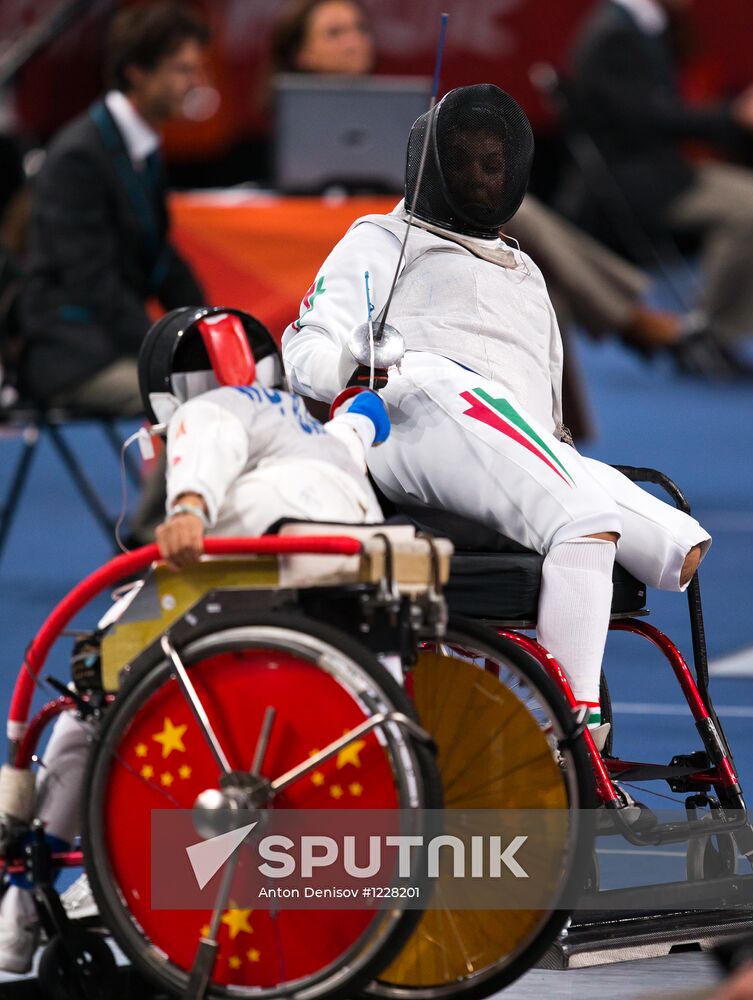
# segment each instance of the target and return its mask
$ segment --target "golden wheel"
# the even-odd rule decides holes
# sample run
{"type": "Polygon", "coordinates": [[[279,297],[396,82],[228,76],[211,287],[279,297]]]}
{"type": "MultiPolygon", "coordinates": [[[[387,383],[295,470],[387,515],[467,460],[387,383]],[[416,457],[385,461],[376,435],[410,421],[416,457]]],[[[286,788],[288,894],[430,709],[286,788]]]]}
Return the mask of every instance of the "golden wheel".
{"type": "Polygon", "coordinates": [[[575,720],[562,695],[530,654],[485,627],[464,622],[449,630],[445,643],[424,646],[412,674],[413,696],[420,721],[436,742],[446,810],[539,810],[539,873],[545,874],[549,884],[537,907],[512,908],[509,898],[505,909],[461,909],[443,905],[444,875],[440,876],[433,901],[401,952],[366,991],[372,996],[398,998],[483,997],[497,991],[530,968],[558,934],[570,914],[559,902],[583,877],[593,845],[586,810],[594,792],[590,764],[581,740],[567,741],[575,729],[575,720]]]}

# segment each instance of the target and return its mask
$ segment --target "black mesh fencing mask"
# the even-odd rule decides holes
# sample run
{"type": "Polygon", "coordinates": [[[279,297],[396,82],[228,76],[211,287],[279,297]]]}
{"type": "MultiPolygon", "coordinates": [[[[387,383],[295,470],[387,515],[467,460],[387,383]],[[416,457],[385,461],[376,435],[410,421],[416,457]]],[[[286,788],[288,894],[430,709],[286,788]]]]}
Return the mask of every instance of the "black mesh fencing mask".
{"type": "Polygon", "coordinates": [[[420,117],[413,126],[409,138],[406,169],[405,204],[409,211],[415,207],[415,217],[460,234],[490,238],[498,236],[500,227],[513,216],[521,204],[528,184],[534,149],[533,133],[527,117],[514,99],[495,85],[483,84],[453,89],[429,112],[420,117]],[[430,133],[424,173],[414,207],[422,148],[427,128],[430,133]]]}

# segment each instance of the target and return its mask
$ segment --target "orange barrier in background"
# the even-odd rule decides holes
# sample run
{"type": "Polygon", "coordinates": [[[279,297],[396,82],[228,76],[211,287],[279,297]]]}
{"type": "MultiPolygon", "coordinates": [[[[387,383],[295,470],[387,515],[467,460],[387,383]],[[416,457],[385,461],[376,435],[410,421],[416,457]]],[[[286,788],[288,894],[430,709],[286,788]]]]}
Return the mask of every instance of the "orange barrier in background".
{"type": "Polygon", "coordinates": [[[194,267],[206,290],[208,303],[245,309],[261,320],[278,340],[287,325],[298,316],[300,302],[329,252],[355,219],[365,214],[388,211],[397,203],[397,196],[341,198],[296,198],[232,191],[202,194],[174,194],[171,201],[173,239],[194,267]]]}

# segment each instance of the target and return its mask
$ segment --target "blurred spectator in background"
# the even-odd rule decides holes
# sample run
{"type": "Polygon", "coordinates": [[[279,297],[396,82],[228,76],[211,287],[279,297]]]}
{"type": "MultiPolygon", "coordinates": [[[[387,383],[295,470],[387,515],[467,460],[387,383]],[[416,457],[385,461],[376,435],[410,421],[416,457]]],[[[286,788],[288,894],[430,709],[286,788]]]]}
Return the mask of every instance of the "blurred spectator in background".
{"type": "MultiPolygon", "coordinates": [[[[703,286],[698,305],[704,324],[720,351],[708,358],[709,374],[752,374],[751,369],[729,348],[740,336],[753,333],[753,174],[736,166],[712,162],[693,164],[684,156],[681,143],[690,139],[728,144],[753,131],[753,87],[728,104],[690,105],[682,99],[677,68],[668,33],[671,17],[680,17],[693,0],[608,0],[599,4],[581,27],[572,56],[572,93],[580,120],[599,147],[621,190],[647,231],[678,237],[697,235],[702,237],[701,269],[703,286]]],[[[687,367],[692,370],[696,363],[691,353],[687,367]]],[[[584,201],[590,200],[590,192],[584,191],[584,201]]]]}
{"type": "Polygon", "coordinates": [[[310,72],[318,74],[365,75],[373,72],[375,64],[375,48],[372,27],[365,10],[354,0],[296,0],[284,9],[273,30],[271,45],[272,73],[310,72]]]}
{"type": "Polygon", "coordinates": [[[76,410],[123,415],[141,413],[135,356],[150,324],[145,304],[154,296],[166,309],[203,303],[203,293],[194,275],[169,241],[165,181],[159,153],[161,125],[180,112],[184,99],[201,78],[208,29],[182,2],[160,2],[153,5],[125,8],[114,17],[106,48],[107,96],[65,127],[52,142],[34,187],[28,255],[28,277],[21,304],[25,344],[20,373],[22,389],[45,403],[75,406],[76,410]]]}
{"type": "MultiPolygon", "coordinates": [[[[526,196],[517,214],[505,226],[505,237],[512,237],[541,267],[556,311],[565,344],[564,401],[565,421],[578,440],[590,435],[590,419],[584,393],[575,370],[573,352],[567,348],[567,333],[573,321],[581,324],[592,337],[599,339],[611,332],[646,358],[664,350],[674,350],[684,336],[682,317],[648,308],[642,300],[651,282],[649,277],[552,211],[531,195],[526,196]]],[[[372,71],[375,61],[375,50],[370,23],[360,5],[354,0],[297,0],[284,9],[272,32],[272,71],[363,75],[372,71]]]]}

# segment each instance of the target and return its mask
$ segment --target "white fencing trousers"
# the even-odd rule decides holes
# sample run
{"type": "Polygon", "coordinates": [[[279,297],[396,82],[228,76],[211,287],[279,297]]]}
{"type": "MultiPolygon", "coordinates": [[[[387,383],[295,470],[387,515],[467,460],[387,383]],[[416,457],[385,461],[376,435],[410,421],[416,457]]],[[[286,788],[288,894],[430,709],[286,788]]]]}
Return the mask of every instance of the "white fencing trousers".
{"type": "Polygon", "coordinates": [[[273,524],[282,518],[349,523],[381,522],[383,515],[364,477],[362,485],[352,475],[330,463],[297,458],[284,461],[275,460],[240,475],[231,485],[220,508],[216,524],[210,534],[215,537],[253,536],[262,534],[273,524]]]}
{"type": "Polygon", "coordinates": [[[408,351],[397,374],[392,372],[382,396],[388,404],[392,428],[388,441],[368,453],[369,469],[386,496],[399,503],[407,498],[433,508],[450,511],[494,529],[543,555],[556,544],[596,533],[613,532],[620,536],[616,559],[642,582],[661,589],[680,590],[680,574],[687,553],[699,542],[706,551],[711,538],[695,520],[640,488],[608,465],[584,457],[555,438],[551,430],[524,412],[503,386],[436,355],[408,351]]]}
{"type": "Polygon", "coordinates": [[[80,720],[74,712],[64,711],[58,718],[52,730],[37,777],[37,799],[36,814],[44,821],[47,832],[69,843],[81,832],[82,795],[84,784],[84,773],[97,724],[80,720]]]}
{"type": "MultiPolygon", "coordinates": [[[[64,711],[57,719],[51,733],[37,777],[37,792],[36,815],[44,821],[46,832],[71,843],[80,832],[85,770],[96,724],[83,722],[72,712],[64,711]]],[[[39,918],[30,892],[10,884],[0,903],[0,924],[13,929],[38,923],[39,918]]]]}

